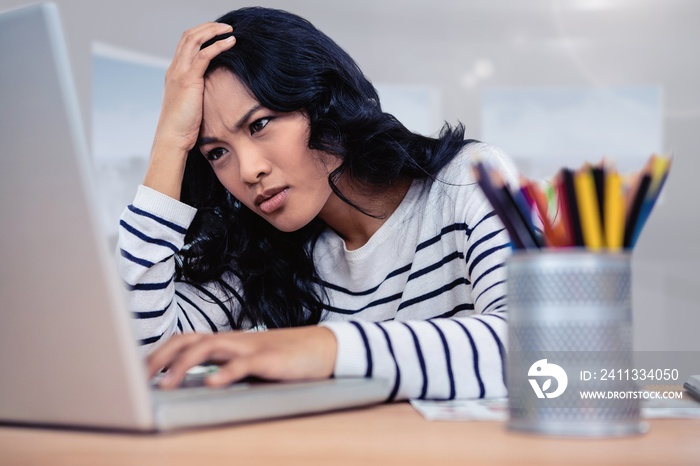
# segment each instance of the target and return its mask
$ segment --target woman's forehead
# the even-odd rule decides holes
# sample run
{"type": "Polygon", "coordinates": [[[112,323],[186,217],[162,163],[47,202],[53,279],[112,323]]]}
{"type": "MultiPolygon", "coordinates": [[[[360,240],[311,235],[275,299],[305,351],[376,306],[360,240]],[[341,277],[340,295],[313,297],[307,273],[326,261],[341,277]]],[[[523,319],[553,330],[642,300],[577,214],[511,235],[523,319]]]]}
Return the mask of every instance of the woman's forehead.
{"type": "Polygon", "coordinates": [[[235,74],[231,71],[225,68],[219,68],[210,72],[205,76],[204,85],[205,101],[208,94],[214,96],[234,98],[242,100],[258,102],[258,100],[248,86],[235,74]]]}

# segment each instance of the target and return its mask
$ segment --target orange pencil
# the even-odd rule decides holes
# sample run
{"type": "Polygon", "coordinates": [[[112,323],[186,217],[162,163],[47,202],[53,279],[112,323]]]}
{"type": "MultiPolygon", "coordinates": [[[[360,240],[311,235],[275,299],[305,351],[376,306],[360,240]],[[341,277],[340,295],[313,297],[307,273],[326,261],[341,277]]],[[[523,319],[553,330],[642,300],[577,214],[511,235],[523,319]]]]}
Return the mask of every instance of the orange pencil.
{"type": "Polygon", "coordinates": [[[546,246],[551,247],[556,247],[563,246],[563,239],[559,237],[553,226],[548,214],[547,200],[545,195],[533,181],[529,180],[525,180],[524,186],[532,199],[534,200],[537,211],[542,221],[546,246]]]}

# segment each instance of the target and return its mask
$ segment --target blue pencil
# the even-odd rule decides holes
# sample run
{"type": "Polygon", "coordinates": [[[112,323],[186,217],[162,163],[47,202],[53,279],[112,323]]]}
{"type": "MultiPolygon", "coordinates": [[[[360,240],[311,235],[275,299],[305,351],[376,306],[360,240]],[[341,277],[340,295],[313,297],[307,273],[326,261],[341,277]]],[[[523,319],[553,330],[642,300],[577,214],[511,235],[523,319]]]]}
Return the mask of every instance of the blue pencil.
{"type": "Polygon", "coordinates": [[[477,162],[474,166],[474,172],[478,183],[484,194],[510,235],[512,243],[515,249],[526,249],[520,234],[512,223],[512,218],[505,210],[505,203],[497,189],[492,185],[489,174],[484,166],[481,162],[477,162]]]}
{"type": "Polygon", "coordinates": [[[660,179],[658,185],[654,191],[654,192],[649,191],[642,205],[634,230],[630,243],[630,247],[633,248],[636,243],[643,228],[650,215],[653,208],[659,197],[668,176],[670,164],[669,164],[660,179]]]}

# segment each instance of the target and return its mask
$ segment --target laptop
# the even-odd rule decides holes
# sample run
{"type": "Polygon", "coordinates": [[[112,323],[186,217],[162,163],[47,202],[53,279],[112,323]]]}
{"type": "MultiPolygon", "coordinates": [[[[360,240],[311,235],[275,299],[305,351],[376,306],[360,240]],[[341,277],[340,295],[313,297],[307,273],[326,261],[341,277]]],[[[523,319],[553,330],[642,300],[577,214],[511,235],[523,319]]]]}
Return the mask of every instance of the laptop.
{"type": "Polygon", "coordinates": [[[219,390],[201,386],[159,392],[148,379],[131,327],[130,314],[125,305],[122,284],[117,274],[113,252],[109,251],[106,233],[101,230],[87,147],[58,10],[54,4],[39,4],[0,13],[0,307],[0,423],[18,425],[59,426],[152,432],[322,412],[383,402],[391,391],[387,381],[361,378],[287,383],[238,383],[219,390]]]}

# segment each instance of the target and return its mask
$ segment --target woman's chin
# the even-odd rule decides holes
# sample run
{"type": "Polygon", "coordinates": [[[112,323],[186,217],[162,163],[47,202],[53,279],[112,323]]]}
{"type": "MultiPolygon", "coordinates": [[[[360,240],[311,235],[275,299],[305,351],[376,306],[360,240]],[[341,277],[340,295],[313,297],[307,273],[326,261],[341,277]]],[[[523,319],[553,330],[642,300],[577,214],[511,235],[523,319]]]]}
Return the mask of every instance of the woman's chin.
{"type": "Polygon", "coordinates": [[[289,233],[297,231],[301,229],[310,223],[312,219],[298,218],[289,218],[281,215],[274,219],[274,216],[264,217],[273,227],[283,232],[289,233]]]}

